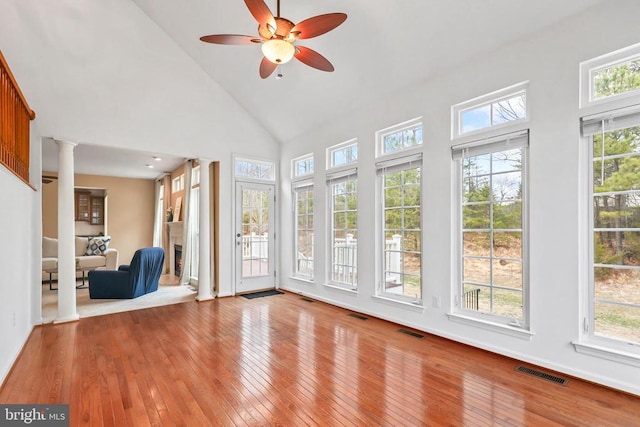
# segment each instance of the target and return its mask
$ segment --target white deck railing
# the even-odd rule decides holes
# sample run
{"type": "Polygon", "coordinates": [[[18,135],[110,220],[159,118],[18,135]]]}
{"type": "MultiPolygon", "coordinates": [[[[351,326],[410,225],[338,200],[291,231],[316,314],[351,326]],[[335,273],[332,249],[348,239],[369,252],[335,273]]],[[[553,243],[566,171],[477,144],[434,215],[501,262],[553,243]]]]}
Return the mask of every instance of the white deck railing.
{"type": "MultiPolygon", "coordinates": [[[[339,238],[334,240],[333,249],[333,258],[331,280],[335,282],[350,284],[357,283],[358,258],[357,249],[357,239],[348,233],[346,238],[339,238]]],[[[387,283],[401,283],[401,255],[402,235],[393,235],[391,240],[385,240],[385,267],[387,283]]],[[[253,232],[242,237],[242,254],[243,260],[268,259],[268,248],[269,242],[268,233],[258,234],[253,232]]],[[[297,259],[298,264],[297,268],[299,272],[313,272],[314,259],[299,253],[297,259]]]]}
{"type": "Polygon", "coordinates": [[[252,232],[248,235],[242,235],[242,256],[243,260],[249,260],[264,259],[268,258],[269,252],[268,250],[269,246],[269,240],[268,233],[259,234],[252,232]]]}

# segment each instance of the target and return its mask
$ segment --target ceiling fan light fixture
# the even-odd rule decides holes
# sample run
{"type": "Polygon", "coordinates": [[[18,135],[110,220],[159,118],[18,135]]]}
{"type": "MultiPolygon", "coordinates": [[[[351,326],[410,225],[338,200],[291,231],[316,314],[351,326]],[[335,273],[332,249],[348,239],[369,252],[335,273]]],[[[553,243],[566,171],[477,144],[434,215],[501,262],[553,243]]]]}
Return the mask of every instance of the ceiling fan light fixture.
{"type": "MultiPolygon", "coordinates": [[[[245,4],[257,22],[259,37],[234,34],[216,34],[201,36],[200,40],[207,43],[227,45],[246,45],[262,43],[261,49],[264,56],[260,63],[259,74],[262,79],[269,77],[279,65],[289,62],[294,57],[303,64],[316,69],[327,72],[333,72],[334,68],[330,61],[317,52],[303,46],[293,46],[298,40],[313,38],[324,34],[334,29],[343,23],[347,18],[346,13],[330,13],[314,16],[301,21],[296,24],[280,15],[280,0],[277,0],[277,13],[275,17],[263,0],[244,0],[245,4]]],[[[282,74],[279,70],[276,76],[281,78],[282,74]]]]}
{"type": "Polygon", "coordinates": [[[294,57],[295,51],[295,47],[290,43],[281,39],[272,39],[263,43],[261,49],[264,56],[271,62],[277,64],[283,64],[289,61],[294,57]]]}

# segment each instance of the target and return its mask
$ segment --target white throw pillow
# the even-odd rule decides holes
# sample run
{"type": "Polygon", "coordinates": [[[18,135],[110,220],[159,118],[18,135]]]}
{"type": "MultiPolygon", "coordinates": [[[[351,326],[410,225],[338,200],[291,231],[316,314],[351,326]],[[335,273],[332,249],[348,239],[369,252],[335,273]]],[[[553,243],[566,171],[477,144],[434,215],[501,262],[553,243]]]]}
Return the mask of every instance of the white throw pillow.
{"type": "Polygon", "coordinates": [[[77,237],[76,235],[75,240],[75,256],[82,256],[86,254],[88,245],[88,238],[86,237],[77,237]]]}
{"type": "Polygon", "coordinates": [[[42,242],[42,258],[57,258],[58,254],[58,240],[54,238],[44,237],[43,235],[42,242]]]}
{"type": "Polygon", "coordinates": [[[93,237],[89,238],[88,243],[88,247],[87,247],[85,255],[103,255],[106,250],[108,249],[108,245],[111,239],[111,236],[100,236],[98,237],[93,237]]]}

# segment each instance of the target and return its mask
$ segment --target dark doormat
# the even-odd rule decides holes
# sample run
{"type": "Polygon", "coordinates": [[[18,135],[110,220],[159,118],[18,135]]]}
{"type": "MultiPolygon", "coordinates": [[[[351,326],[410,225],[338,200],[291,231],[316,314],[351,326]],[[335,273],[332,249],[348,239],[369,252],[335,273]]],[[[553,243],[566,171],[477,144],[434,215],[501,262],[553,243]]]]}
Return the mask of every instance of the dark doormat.
{"type": "Polygon", "coordinates": [[[269,290],[267,291],[262,291],[253,293],[245,294],[242,295],[244,298],[251,299],[274,295],[283,294],[283,292],[276,290],[269,290]]]}

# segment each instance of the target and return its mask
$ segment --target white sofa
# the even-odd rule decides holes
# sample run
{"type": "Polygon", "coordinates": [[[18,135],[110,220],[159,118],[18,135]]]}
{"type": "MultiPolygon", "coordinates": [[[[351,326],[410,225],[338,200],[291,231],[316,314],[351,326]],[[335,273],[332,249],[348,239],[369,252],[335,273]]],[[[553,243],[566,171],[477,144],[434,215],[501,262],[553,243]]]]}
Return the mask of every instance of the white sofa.
{"type": "MultiPolygon", "coordinates": [[[[110,241],[109,236],[83,237],[75,236],[75,252],[77,277],[84,277],[85,271],[99,269],[115,270],[118,268],[119,254],[118,250],[113,248],[107,248],[110,241]]],[[[42,261],[43,281],[50,281],[57,278],[58,254],[58,239],[46,237],[42,237],[42,261]]]]}

